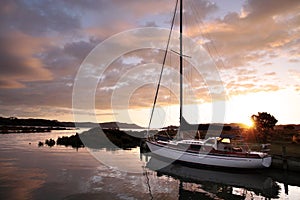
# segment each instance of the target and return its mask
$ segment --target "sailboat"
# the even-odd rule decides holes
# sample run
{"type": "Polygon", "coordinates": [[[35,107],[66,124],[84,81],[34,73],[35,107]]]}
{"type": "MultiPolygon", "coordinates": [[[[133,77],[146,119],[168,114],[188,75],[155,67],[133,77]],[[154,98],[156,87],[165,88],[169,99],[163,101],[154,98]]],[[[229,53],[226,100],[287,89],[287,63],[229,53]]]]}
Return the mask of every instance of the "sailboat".
{"type": "MultiPolygon", "coordinates": [[[[181,137],[182,131],[182,126],[185,121],[183,115],[183,56],[184,58],[183,49],[183,0],[178,0],[176,3],[174,18],[177,11],[178,1],[179,1],[180,19],[180,52],[178,53],[180,57],[180,118],[179,116],[180,125],[178,129],[178,135],[180,136],[175,139],[160,139],[157,137],[153,137],[148,134],[148,137],[146,143],[152,153],[161,157],[189,164],[198,165],[202,165],[218,167],[252,169],[270,167],[272,160],[271,156],[265,151],[253,151],[247,148],[240,146],[234,146],[232,142],[233,138],[223,137],[208,137],[205,139],[192,139],[188,140],[181,137]]],[[[158,93],[159,85],[158,84],[151,116],[148,129],[149,129],[152,118],[158,93]]]]}

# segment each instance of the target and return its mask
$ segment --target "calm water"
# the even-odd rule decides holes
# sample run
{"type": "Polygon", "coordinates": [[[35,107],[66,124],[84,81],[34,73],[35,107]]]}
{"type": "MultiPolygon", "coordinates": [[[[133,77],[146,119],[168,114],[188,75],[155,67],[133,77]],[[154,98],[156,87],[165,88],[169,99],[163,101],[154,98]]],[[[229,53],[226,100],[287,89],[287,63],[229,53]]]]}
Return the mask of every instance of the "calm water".
{"type": "Polygon", "coordinates": [[[139,153],[139,148],[128,150],[116,150],[112,151],[104,150],[93,150],[86,148],[76,150],[70,147],[56,146],[51,148],[46,146],[38,147],[37,142],[52,138],[56,140],[59,136],[69,136],[75,132],[53,132],[51,133],[17,134],[0,135],[0,199],[65,199],[69,200],[78,199],[263,199],[267,198],[276,199],[300,199],[300,173],[285,173],[278,171],[250,172],[246,173],[214,171],[206,169],[195,169],[172,164],[160,170],[154,170],[164,162],[139,153]]]}

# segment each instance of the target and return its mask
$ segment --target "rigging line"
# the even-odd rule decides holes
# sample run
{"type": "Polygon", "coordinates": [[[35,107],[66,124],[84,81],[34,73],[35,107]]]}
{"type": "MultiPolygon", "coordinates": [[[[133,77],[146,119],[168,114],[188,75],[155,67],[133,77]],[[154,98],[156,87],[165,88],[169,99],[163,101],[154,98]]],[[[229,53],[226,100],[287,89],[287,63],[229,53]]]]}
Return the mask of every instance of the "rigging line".
{"type": "MultiPolygon", "coordinates": [[[[194,24],[197,24],[195,25],[200,24],[204,26],[203,22],[202,21],[201,19],[200,21],[201,15],[200,16],[199,12],[196,8],[196,6],[194,2],[195,1],[191,1],[191,4],[194,4],[191,6],[190,4],[190,8],[192,11],[193,12],[200,17],[198,18],[197,16],[195,19],[196,23],[194,24]]],[[[208,52],[211,58],[213,58],[212,55],[209,45],[205,44],[202,45],[205,46],[206,46],[208,52]]],[[[205,35],[201,28],[200,28],[197,26],[196,27],[198,28],[203,39],[205,38],[205,35]]]]}
{"type": "MultiPolygon", "coordinates": [[[[169,85],[168,88],[169,86],[169,91],[168,104],[167,109],[166,116],[171,116],[171,110],[170,106],[172,102],[171,103],[172,97],[172,81],[169,81],[169,85]]],[[[169,57],[169,65],[172,66],[172,55],[170,52],[169,57]]],[[[171,136],[170,138],[168,134],[168,136],[171,140],[171,136]]]]}
{"type": "MultiPolygon", "coordinates": [[[[191,38],[189,37],[193,34],[192,33],[191,29],[192,31],[193,24],[189,21],[191,21],[190,18],[192,19],[194,19],[190,17],[190,13],[184,9],[182,14],[183,18],[183,26],[185,30],[184,38],[185,37],[191,38]]],[[[185,81],[189,81],[188,80],[190,73],[190,69],[191,63],[187,60],[189,59],[184,59],[183,62],[183,76],[185,81]]],[[[183,42],[182,46],[183,50],[187,49],[187,52],[191,52],[191,48],[189,45],[185,45],[183,42]]],[[[185,58],[192,58],[191,56],[187,55],[181,55],[185,58]]],[[[186,84],[183,84],[183,85],[185,89],[188,85],[186,84]]],[[[184,91],[184,93],[188,93],[190,91],[188,90],[189,91],[184,91]]],[[[187,2],[185,5],[189,5],[187,2]]]]}
{"type": "MultiPolygon", "coordinates": [[[[192,83],[191,74],[192,76],[191,69],[191,64],[186,58],[183,63],[184,77],[183,75],[185,84],[183,84],[184,88],[185,88],[184,93],[184,97],[183,99],[184,105],[188,105],[190,103],[189,100],[191,97],[192,92],[191,91],[192,87],[192,83]]],[[[183,13],[183,18],[185,26],[187,37],[191,37],[189,36],[192,35],[192,28],[191,30],[192,24],[190,19],[191,14],[187,11],[183,13]]],[[[187,46],[182,46],[186,49],[188,49],[188,52],[191,52],[191,49],[189,45],[185,45],[187,46]]],[[[186,115],[189,116],[189,112],[185,112],[186,115]]],[[[183,57],[192,58],[191,56],[190,56],[185,56],[183,57]]],[[[186,3],[186,5],[189,5],[189,3],[186,3]]]]}
{"type": "MultiPolygon", "coordinates": [[[[192,94],[192,86],[193,82],[192,75],[192,69],[193,65],[188,61],[186,59],[184,63],[185,69],[184,67],[185,73],[186,87],[185,94],[186,94],[184,99],[185,99],[186,104],[188,105],[192,102],[190,101],[192,94]]],[[[193,25],[190,15],[191,15],[189,12],[188,14],[184,14],[184,19],[186,26],[186,28],[189,38],[192,34],[192,29],[193,25]]],[[[189,46],[185,46],[186,49],[188,49],[188,52],[191,52],[191,46],[187,45],[189,46]]],[[[189,116],[190,113],[185,113],[189,116]]],[[[188,58],[192,58],[190,55],[188,58]]],[[[187,5],[189,5],[188,3],[187,5]]]]}
{"type": "MultiPolygon", "coordinates": [[[[196,32],[197,29],[197,33],[199,29],[200,33],[202,31],[198,26],[198,22],[197,22],[200,18],[200,14],[198,18],[198,16],[196,17],[189,17],[192,19],[191,22],[193,30],[195,28],[194,32],[196,32]]],[[[191,15],[193,15],[193,10],[197,8],[197,5],[194,4],[193,1],[189,1],[192,3],[188,4],[189,6],[190,11],[191,9],[191,15]]],[[[198,74],[199,76],[199,74],[193,65],[191,68],[191,79],[192,81],[194,77],[193,76],[193,72],[195,72],[196,76],[195,76],[196,78],[198,74]]],[[[194,85],[196,85],[197,86],[195,82],[194,85]]],[[[195,13],[196,15],[198,14],[196,13],[195,13]]],[[[195,35],[195,34],[196,33],[192,34],[195,35]]],[[[203,76],[201,75],[200,75],[201,77],[203,76]]],[[[193,85],[193,81],[192,84],[193,85]]],[[[195,87],[191,87],[193,88],[195,87]]],[[[203,36],[202,37],[203,39],[203,36]]]]}
{"type": "Polygon", "coordinates": [[[168,39],[167,46],[165,52],[162,66],[158,83],[157,87],[154,101],[151,113],[150,120],[148,125],[147,134],[148,135],[152,120],[154,112],[155,107],[157,100],[158,95],[161,81],[163,73],[166,60],[168,51],[171,38],[173,27],[174,29],[174,24],[176,16],[177,6],[178,8],[178,1],[180,0],[176,0],[176,3],[175,8],[171,25],[171,27],[168,39]]]}
{"type": "MultiPolygon", "coordinates": [[[[225,65],[222,59],[221,58],[219,51],[218,51],[214,42],[212,39],[212,38],[209,32],[207,32],[206,37],[210,40],[214,51],[215,51],[217,59],[220,61],[221,65],[222,66],[219,66],[219,63],[215,61],[217,60],[213,58],[209,45],[206,45],[210,56],[213,60],[215,64],[219,67],[222,67],[225,68],[225,65]]],[[[202,20],[199,20],[197,17],[197,21],[203,26],[204,26],[204,24],[202,20]]],[[[201,30],[201,28],[199,28],[201,33],[202,37],[205,38],[204,35],[205,35],[201,30]]],[[[193,9],[198,13],[196,9],[195,10],[195,6],[192,6],[192,10],[193,9]]],[[[194,2],[193,0],[192,3],[194,2]]]]}

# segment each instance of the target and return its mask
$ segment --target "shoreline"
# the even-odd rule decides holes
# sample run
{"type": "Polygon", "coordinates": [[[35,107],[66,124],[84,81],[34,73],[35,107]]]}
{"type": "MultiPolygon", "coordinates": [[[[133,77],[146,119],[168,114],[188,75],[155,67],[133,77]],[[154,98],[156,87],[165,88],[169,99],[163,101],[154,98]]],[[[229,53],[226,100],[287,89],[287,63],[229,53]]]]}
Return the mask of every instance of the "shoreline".
{"type": "Polygon", "coordinates": [[[41,133],[50,132],[54,130],[76,130],[75,128],[69,127],[64,127],[40,126],[0,126],[0,134],[14,134],[31,133],[41,133]]]}

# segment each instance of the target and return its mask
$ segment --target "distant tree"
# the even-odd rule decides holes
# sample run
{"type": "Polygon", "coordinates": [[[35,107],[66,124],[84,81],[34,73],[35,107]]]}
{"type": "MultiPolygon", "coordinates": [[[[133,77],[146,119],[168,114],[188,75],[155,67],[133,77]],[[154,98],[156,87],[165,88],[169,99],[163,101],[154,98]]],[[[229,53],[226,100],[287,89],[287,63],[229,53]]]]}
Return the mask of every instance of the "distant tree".
{"type": "Polygon", "coordinates": [[[259,135],[263,141],[264,142],[268,141],[267,140],[267,135],[270,134],[270,130],[273,130],[274,128],[274,127],[278,121],[274,116],[266,112],[258,112],[258,114],[256,115],[252,115],[251,118],[253,122],[254,126],[254,127],[258,132],[259,135]]]}
{"type": "Polygon", "coordinates": [[[226,131],[231,131],[232,129],[232,127],[228,125],[224,126],[223,125],[223,130],[226,131]]]}

